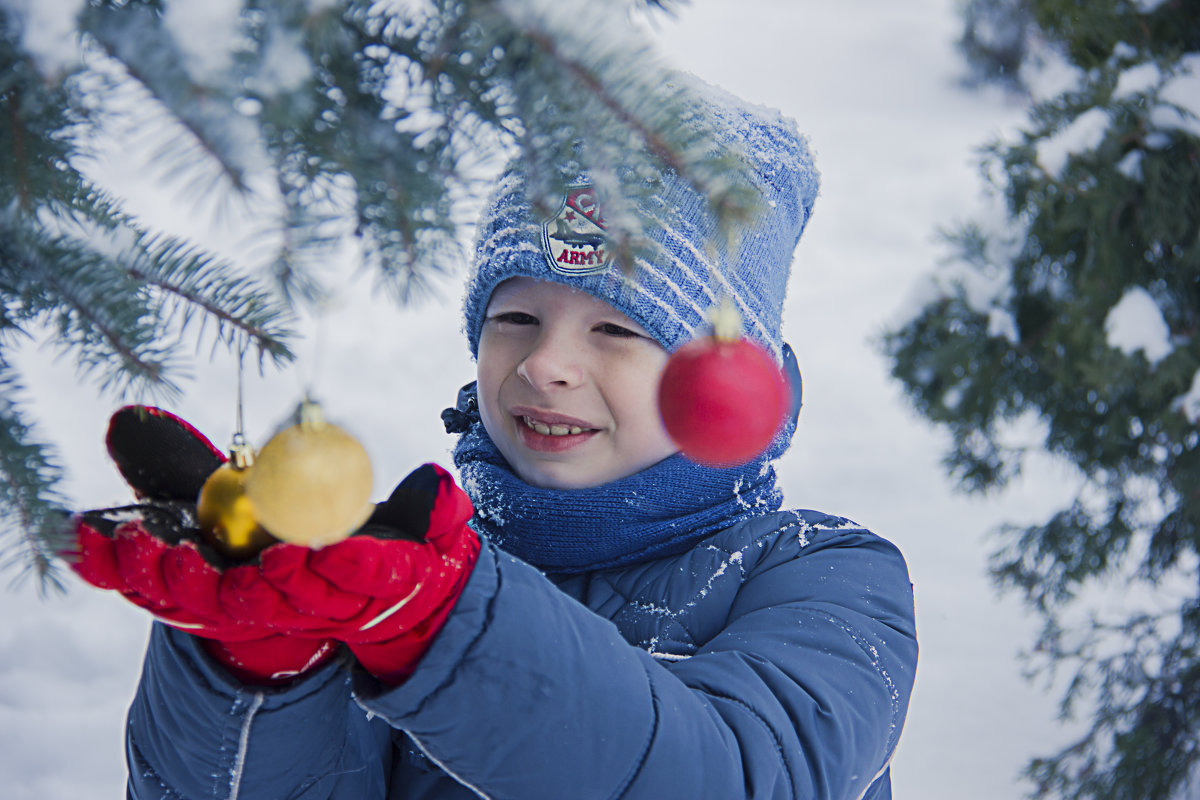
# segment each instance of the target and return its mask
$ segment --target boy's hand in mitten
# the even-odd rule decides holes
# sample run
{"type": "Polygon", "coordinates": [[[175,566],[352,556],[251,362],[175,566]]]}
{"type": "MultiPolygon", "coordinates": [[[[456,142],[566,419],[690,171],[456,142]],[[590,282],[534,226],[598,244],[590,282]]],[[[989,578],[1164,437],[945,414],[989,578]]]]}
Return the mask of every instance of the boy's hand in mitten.
{"type": "Polygon", "coordinates": [[[205,649],[240,679],[249,683],[274,683],[291,678],[332,657],[337,645],[330,637],[300,633],[292,623],[299,619],[285,604],[269,602],[279,594],[264,581],[256,563],[219,568],[220,558],[200,542],[194,502],[207,477],[226,460],[221,451],[185,421],[163,410],[147,407],[126,407],[113,414],[106,440],[110,454],[139,500],[135,505],[84,512],[76,520],[76,551],[67,554],[75,571],[91,585],[117,591],[168,624],[203,638],[205,649]]]}
{"type": "Polygon", "coordinates": [[[480,550],[479,538],[467,524],[472,514],[471,502],[446,471],[434,465],[424,465],[411,473],[377,509],[362,530],[340,542],[315,550],[295,545],[275,545],[261,553],[261,575],[305,621],[297,624],[313,635],[329,636],[346,643],[363,667],[391,685],[404,681],[437,634],[465,585],[480,550]]]}

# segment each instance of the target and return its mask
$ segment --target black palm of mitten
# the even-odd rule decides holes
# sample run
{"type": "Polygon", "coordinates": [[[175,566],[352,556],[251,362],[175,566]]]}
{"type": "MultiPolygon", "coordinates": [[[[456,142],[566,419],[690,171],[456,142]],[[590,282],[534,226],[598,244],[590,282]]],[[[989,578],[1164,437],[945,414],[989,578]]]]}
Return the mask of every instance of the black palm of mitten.
{"type": "Polygon", "coordinates": [[[139,498],[193,503],[208,476],[226,460],[225,455],[197,430],[179,417],[157,408],[142,406],[128,406],[117,411],[111,418],[106,440],[109,453],[121,474],[139,498]]]}

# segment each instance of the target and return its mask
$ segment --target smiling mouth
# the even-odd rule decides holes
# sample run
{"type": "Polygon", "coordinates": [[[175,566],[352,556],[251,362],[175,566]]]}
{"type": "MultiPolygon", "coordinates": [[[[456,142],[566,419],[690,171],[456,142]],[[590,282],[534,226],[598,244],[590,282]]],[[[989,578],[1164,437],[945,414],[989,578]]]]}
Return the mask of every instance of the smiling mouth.
{"type": "Polygon", "coordinates": [[[555,423],[553,424],[541,421],[529,416],[519,417],[525,426],[539,434],[547,436],[560,436],[577,435],[585,432],[595,430],[588,428],[586,429],[579,426],[555,423]]]}

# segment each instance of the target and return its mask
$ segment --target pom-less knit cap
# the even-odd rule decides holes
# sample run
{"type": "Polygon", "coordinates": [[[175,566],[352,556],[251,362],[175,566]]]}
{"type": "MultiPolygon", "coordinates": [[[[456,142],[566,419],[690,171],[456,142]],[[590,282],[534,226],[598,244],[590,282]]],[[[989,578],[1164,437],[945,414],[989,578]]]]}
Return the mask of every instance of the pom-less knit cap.
{"type": "Polygon", "coordinates": [[[526,195],[527,182],[517,167],[506,171],[480,224],[474,264],[466,287],[465,324],[471,353],[476,356],[489,297],[501,282],[517,276],[557,282],[603,299],[639,324],[669,351],[708,331],[708,313],[726,297],[733,300],[742,316],[745,333],[763,343],[779,359],[782,345],[780,324],[792,254],[809,219],[818,190],[818,176],[805,138],[799,134],[793,121],[770,109],[750,107],[713,87],[701,87],[703,106],[717,129],[717,147],[732,148],[746,158],[762,196],[760,215],[735,225],[731,237],[718,236],[717,222],[706,198],[672,173],[663,174],[659,188],[640,204],[640,211],[655,222],[646,226],[648,235],[656,244],[652,260],[637,259],[633,270],[622,270],[607,249],[602,201],[584,175],[568,183],[557,213],[547,218],[526,195]]]}

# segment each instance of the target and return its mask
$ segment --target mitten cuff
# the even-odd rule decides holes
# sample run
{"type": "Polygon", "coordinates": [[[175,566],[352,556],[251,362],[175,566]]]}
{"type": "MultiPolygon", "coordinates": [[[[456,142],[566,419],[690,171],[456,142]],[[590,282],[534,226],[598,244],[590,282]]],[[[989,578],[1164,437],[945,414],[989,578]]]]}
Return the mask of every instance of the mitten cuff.
{"type": "Polygon", "coordinates": [[[474,561],[474,556],[469,566],[461,571],[458,579],[442,604],[415,627],[390,640],[376,643],[352,643],[348,645],[362,667],[389,686],[398,686],[408,679],[441,630],[463,591],[471,574],[474,561]]]}
{"type": "Polygon", "coordinates": [[[283,635],[275,635],[267,638],[241,642],[225,642],[201,638],[200,643],[205,652],[224,667],[234,677],[245,684],[263,686],[279,686],[315,669],[331,660],[337,652],[337,643],[331,639],[307,639],[283,635]]]}

